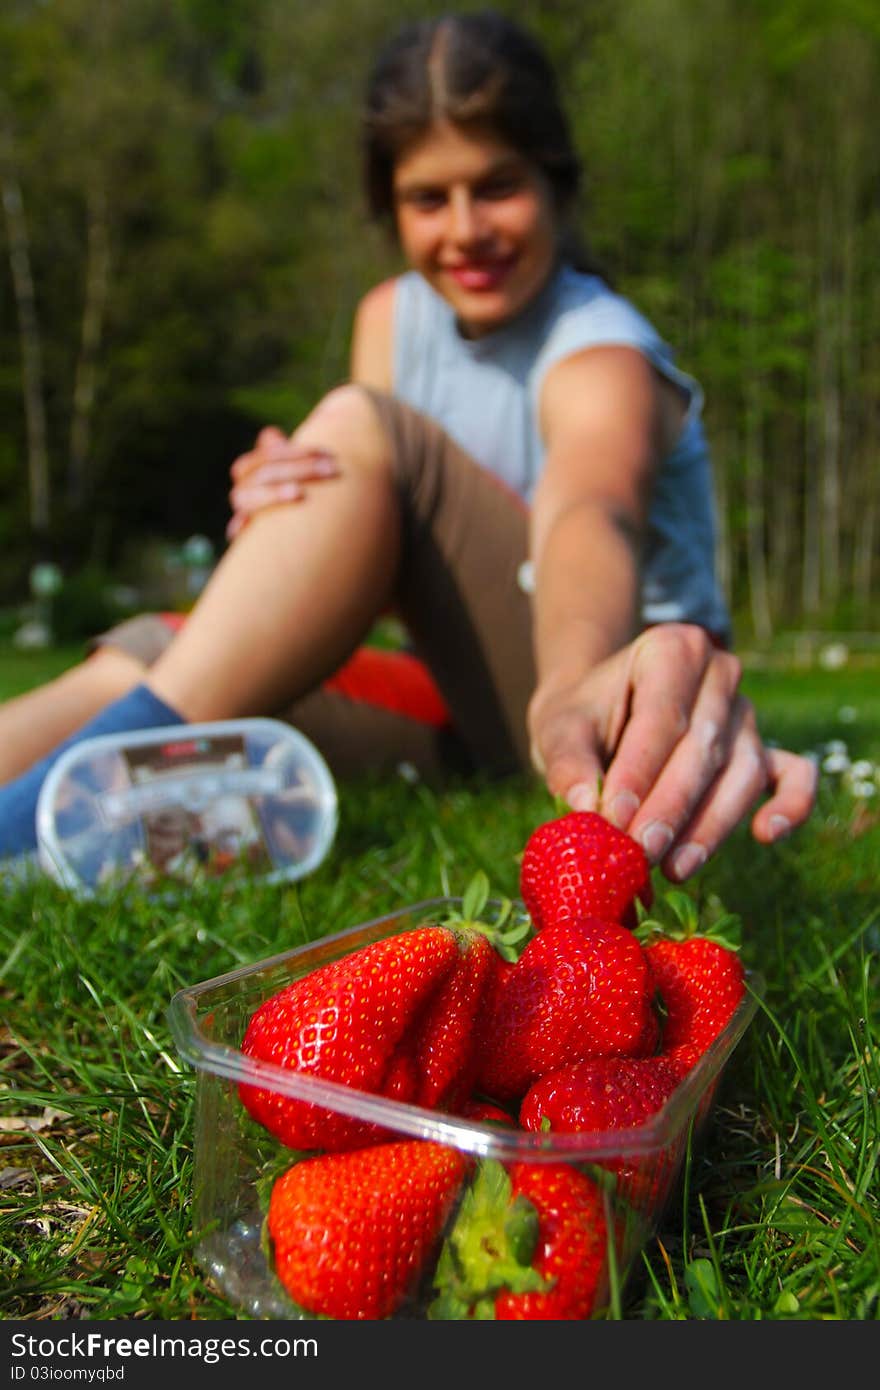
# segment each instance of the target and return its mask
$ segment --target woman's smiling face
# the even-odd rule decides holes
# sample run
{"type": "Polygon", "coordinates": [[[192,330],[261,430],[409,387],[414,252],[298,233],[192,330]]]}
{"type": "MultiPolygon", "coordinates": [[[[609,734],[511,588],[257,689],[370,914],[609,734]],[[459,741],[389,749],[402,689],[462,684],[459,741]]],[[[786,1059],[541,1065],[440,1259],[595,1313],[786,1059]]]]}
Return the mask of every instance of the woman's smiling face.
{"type": "Polygon", "coordinates": [[[441,121],[405,149],[395,163],[393,182],[396,226],[405,258],[453,308],[464,335],[475,338],[492,331],[522,311],[545,285],[555,262],[558,230],[552,193],[542,173],[513,148],[493,134],[465,128],[441,121]]]}

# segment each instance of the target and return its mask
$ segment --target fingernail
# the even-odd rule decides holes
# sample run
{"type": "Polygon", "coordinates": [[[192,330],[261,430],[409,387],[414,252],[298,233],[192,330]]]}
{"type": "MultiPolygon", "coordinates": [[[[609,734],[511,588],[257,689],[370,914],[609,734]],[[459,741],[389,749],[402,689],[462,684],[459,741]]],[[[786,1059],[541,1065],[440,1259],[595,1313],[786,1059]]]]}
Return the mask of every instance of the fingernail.
{"type": "Polygon", "coordinates": [[[661,860],[673,840],[673,830],[668,824],[658,821],[652,821],[641,832],[640,839],[648,858],[655,862],[661,860]]]}
{"type": "Polygon", "coordinates": [[[792,828],[791,823],[788,818],[780,814],[775,814],[770,818],[769,827],[773,841],[779,840],[790,834],[792,828]]]}
{"type": "Polygon", "coordinates": [[[575,811],[595,811],[598,803],[598,795],[596,785],[588,783],[580,783],[573,786],[569,791],[567,798],[569,804],[575,811]]]}
{"type": "Polygon", "coordinates": [[[624,789],[617,793],[608,806],[607,817],[617,828],[625,828],[631,821],[640,804],[640,798],[630,790],[624,789]]]}
{"type": "Polygon", "coordinates": [[[694,843],[688,843],[683,846],[674,857],[672,866],[676,879],[680,881],[686,879],[699,869],[705,862],[707,858],[707,852],[701,845],[694,843]]]}

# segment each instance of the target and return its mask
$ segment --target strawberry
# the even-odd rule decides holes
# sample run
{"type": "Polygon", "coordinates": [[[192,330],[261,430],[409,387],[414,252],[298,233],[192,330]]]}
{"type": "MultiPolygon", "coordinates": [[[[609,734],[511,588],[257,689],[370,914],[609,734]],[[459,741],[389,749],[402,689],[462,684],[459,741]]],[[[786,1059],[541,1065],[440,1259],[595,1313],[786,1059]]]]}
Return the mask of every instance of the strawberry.
{"type": "Polygon", "coordinates": [[[538,1214],[538,1246],[532,1267],[547,1281],[547,1291],[505,1292],[496,1299],[495,1312],[498,1320],[579,1320],[589,1318],[595,1310],[605,1271],[608,1236],[601,1189],[589,1177],[567,1164],[541,1165],[521,1163],[511,1167],[514,1198],[525,1198],[533,1204],[538,1214]]]}
{"type": "Polygon", "coordinates": [[[602,1194],[596,1183],[573,1167],[562,1163],[539,1164],[516,1162],[507,1167],[494,1159],[484,1159],[463,1199],[434,1274],[435,1298],[429,1306],[428,1317],[433,1320],[578,1320],[592,1316],[605,1271],[607,1232],[602,1194]]]}
{"type": "Polygon", "coordinates": [[[489,938],[474,931],[460,933],[460,956],[449,975],[430,1000],[411,1043],[411,1048],[417,1079],[414,1102],[427,1107],[446,1110],[453,1109],[470,1094],[477,1064],[474,1029],[481,1008],[492,985],[495,973],[502,962],[489,938]]]}
{"type": "MultiPolygon", "coordinates": [[[[684,1076],[681,1067],[662,1057],[591,1058],[538,1079],[526,1094],[520,1107],[519,1122],[524,1129],[551,1133],[600,1132],[638,1128],[658,1112],[671,1097],[684,1076]]],[[[626,1151],[598,1161],[617,1176],[617,1193],[644,1212],[656,1212],[665,1199],[675,1174],[677,1152],[673,1145],[643,1153],[626,1151]]]]}
{"type": "Polygon", "coordinates": [[[551,1132],[602,1131],[639,1126],[660,1109],[670,1097],[682,1079],[681,1069],[663,1056],[655,1057],[600,1057],[588,1059],[538,1078],[526,1094],[519,1110],[519,1122],[524,1129],[539,1131],[549,1127],[551,1132]]]}
{"type": "Polygon", "coordinates": [[[538,826],[527,839],[520,866],[520,893],[537,932],[551,923],[597,917],[636,926],[636,899],[648,907],[652,901],[650,864],[639,842],[597,813],[573,811],[538,826]]]}
{"type": "Polygon", "coordinates": [[[412,1140],[303,1159],[274,1182],[266,1221],[277,1276],[295,1302],[308,1313],[346,1320],[376,1320],[394,1315],[414,1292],[437,1246],[471,1161],[457,1150],[429,1141],[412,1140]]]}
{"type": "Polygon", "coordinates": [[[745,994],[745,971],[735,945],[738,919],[728,913],[701,931],[695,904],[684,892],[669,890],[665,900],[674,920],[668,926],[647,918],[638,928],[647,961],[665,1012],[662,1054],[686,1070],[696,1063],[731,1020],[745,994]]]}
{"type": "Polygon", "coordinates": [[[476,1098],[470,1098],[462,1104],[456,1112],[461,1118],[480,1123],[497,1124],[508,1126],[514,1126],[514,1119],[507,1111],[489,1101],[476,1098]]]}
{"type": "Polygon", "coordinates": [[[694,1065],[728,1024],[745,994],[745,974],[739,955],[712,938],[698,936],[684,940],[660,940],[646,946],[645,953],[666,1012],[663,1034],[663,1055],[678,1061],[687,1068],[694,1065]]]}
{"type": "Polygon", "coordinates": [[[536,1078],[586,1057],[644,1055],[653,1050],[658,1033],[653,1004],[654,987],[642,947],[630,931],[617,922],[587,919],[549,925],[531,939],[514,965],[501,962],[478,1039],[477,1090],[499,1101],[521,1098],[536,1078]]]}
{"type": "MultiPolygon", "coordinates": [[[[459,941],[452,929],[431,924],[367,945],[300,978],[263,1003],[250,1018],[241,1048],[243,1055],[318,1078],[407,1101],[412,1099],[419,1081],[407,1047],[397,1050],[435,991],[440,988],[460,960],[459,941]]],[[[255,1084],[241,1083],[239,1097],[251,1115],[291,1148],[336,1150],[376,1142],[387,1136],[377,1126],[255,1084]]]]}
{"type": "Polygon", "coordinates": [[[493,987],[497,971],[516,955],[516,944],[531,927],[528,923],[507,920],[513,903],[505,902],[491,927],[483,918],[489,899],[489,881],[481,871],[469,882],[458,910],[443,918],[443,924],[454,930],[461,955],[446,980],[435,993],[401,1049],[410,1058],[416,1080],[412,1095],[414,1102],[431,1109],[454,1110],[470,1095],[476,1071],[476,1024],[493,987]]]}

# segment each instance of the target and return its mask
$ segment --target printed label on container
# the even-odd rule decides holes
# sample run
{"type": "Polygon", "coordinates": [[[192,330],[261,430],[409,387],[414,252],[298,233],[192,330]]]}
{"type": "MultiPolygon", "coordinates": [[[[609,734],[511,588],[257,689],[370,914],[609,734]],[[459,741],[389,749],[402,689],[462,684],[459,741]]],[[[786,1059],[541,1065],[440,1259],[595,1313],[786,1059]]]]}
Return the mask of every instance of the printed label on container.
{"type": "Polygon", "coordinates": [[[165,743],[130,747],[123,750],[135,795],[141,804],[147,858],[163,876],[191,878],[195,872],[218,876],[236,864],[258,871],[271,869],[272,861],[259,817],[246,792],[266,789],[252,783],[244,740],[240,735],[210,737],[178,737],[165,743]]]}

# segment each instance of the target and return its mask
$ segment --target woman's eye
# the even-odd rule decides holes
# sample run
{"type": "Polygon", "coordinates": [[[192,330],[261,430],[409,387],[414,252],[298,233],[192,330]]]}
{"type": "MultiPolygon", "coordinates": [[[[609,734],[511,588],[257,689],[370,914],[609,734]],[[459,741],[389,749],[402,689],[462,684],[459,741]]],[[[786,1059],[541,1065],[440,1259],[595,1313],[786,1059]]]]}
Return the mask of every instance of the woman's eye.
{"type": "Polygon", "coordinates": [[[435,210],[442,206],[444,201],[443,194],[436,190],[426,189],[418,189],[410,192],[405,200],[408,204],[420,211],[430,211],[435,210]]]}
{"type": "Polygon", "coordinates": [[[479,195],[487,200],[500,200],[512,196],[521,188],[521,180],[513,176],[505,176],[493,179],[480,186],[479,195]]]}

